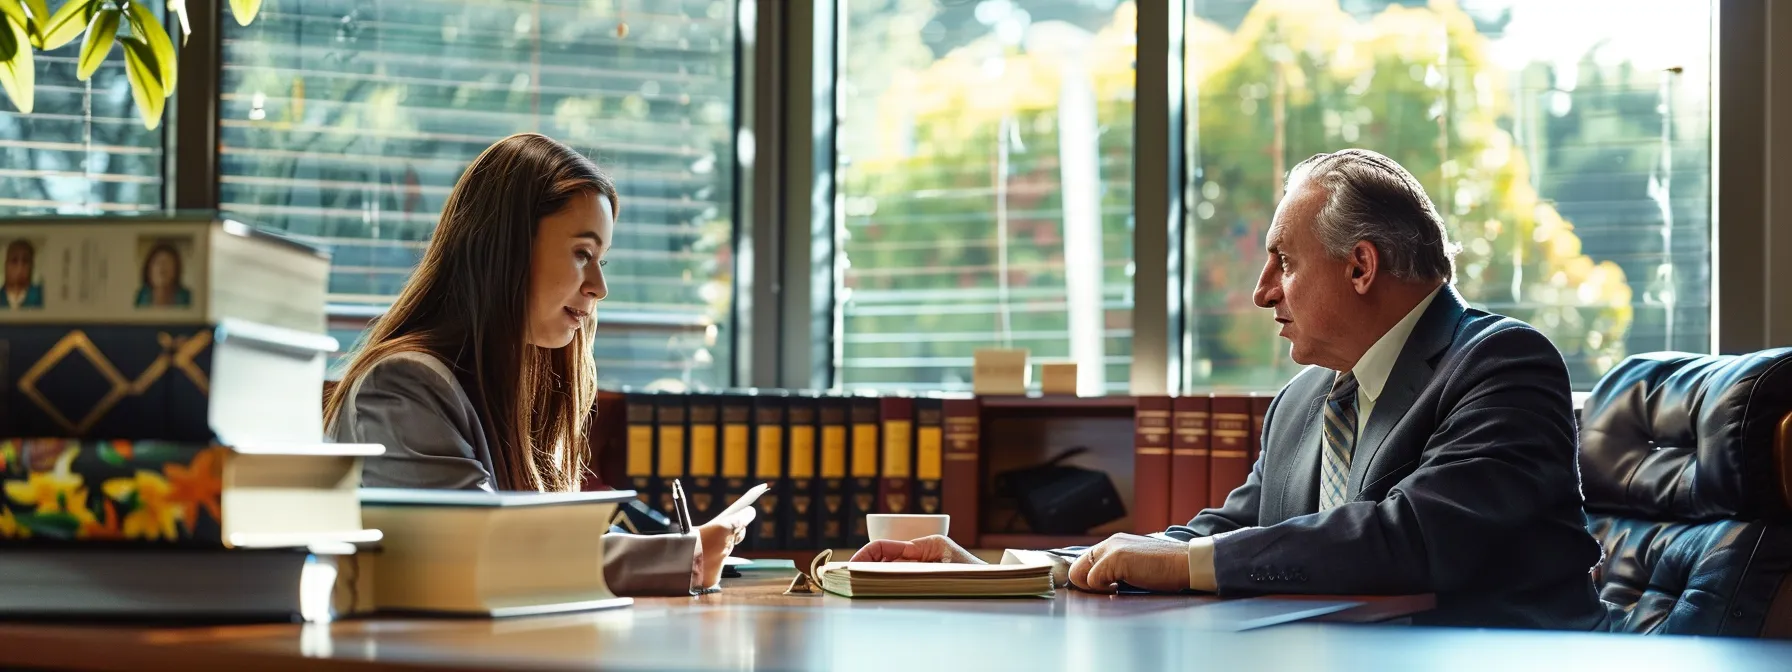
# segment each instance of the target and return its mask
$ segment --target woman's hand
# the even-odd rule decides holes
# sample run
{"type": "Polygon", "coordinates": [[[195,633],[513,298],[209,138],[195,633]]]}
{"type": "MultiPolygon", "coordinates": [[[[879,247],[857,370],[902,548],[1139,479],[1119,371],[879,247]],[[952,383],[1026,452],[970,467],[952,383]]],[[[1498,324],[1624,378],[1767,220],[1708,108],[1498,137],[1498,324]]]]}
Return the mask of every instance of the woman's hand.
{"type": "Polygon", "coordinates": [[[756,510],[752,507],[746,507],[724,518],[719,518],[698,527],[696,531],[697,541],[693,566],[693,585],[702,588],[714,587],[719,582],[725,559],[736,545],[745,538],[748,527],[755,518],[756,510]]]}
{"type": "Polygon", "coordinates": [[[932,535],[909,541],[885,540],[872,541],[852,556],[851,562],[943,562],[973,564],[986,564],[945,536],[932,535]]]}

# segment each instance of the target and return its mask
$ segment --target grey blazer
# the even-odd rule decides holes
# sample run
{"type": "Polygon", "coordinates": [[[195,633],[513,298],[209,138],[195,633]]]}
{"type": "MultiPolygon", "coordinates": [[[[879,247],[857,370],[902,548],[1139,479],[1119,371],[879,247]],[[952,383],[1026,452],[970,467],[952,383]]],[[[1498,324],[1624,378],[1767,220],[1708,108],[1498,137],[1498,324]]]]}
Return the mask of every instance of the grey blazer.
{"type": "MultiPolygon", "coordinates": [[[[363,377],[350,383],[349,395],[335,424],[327,430],[333,440],[345,443],[374,443],[386,446],[386,454],[365,460],[362,483],[369,487],[384,487],[494,490],[492,454],[476,410],[445,362],[425,353],[408,352],[391,355],[375,363],[363,377]]],[[[696,539],[694,535],[637,536],[611,531],[605,535],[604,577],[612,592],[624,596],[689,595],[696,539]]]]}
{"type": "Polygon", "coordinates": [[[1204,510],[1185,526],[1173,526],[1166,534],[1179,539],[1211,535],[1220,595],[1275,593],[1366,594],[1436,593],[1437,609],[1414,619],[1417,623],[1586,630],[1598,626],[1604,613],[1590,575],[1602,552],[1587,530],[1577,466],[1577,434],[1571,406],[1569,377],[1561,355],[1543,335],[1520,321],[1468,308],[1452,287],[1444,287],[1415,327],[1366,426],[1361,429],[1347,483],[1349,502],[1317,514],[1321,413],[1334,373],[1314,366],[1298,374],[1274,399],[1266,416],[1261,455],[1244,485],[1231,492],[1221,508],[1204,510]]]}

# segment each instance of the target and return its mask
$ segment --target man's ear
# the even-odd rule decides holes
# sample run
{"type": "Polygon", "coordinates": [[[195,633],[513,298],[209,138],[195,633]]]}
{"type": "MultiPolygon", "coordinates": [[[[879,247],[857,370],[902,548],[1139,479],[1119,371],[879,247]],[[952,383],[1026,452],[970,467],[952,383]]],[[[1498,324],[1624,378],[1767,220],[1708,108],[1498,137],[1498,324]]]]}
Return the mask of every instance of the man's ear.
{"type": "Polygon", "coordinates": [[[1350,280],[1355,291],[1360,295],[1366,294],[1378,274],[1379,268],[1379,253],[1372,243],[1365,241],[1358,241],[1351,249],[1348,260],[1350,280]]]}

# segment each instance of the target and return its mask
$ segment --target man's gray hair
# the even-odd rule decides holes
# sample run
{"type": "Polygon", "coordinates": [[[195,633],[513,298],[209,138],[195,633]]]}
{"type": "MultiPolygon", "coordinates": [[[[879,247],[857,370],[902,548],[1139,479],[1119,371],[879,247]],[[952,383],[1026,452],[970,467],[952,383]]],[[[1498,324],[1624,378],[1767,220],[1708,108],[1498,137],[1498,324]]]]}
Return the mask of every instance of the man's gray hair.
{"type": "Polygon", "coordinates": [[[1357,241],[1370,241],[1379,253],[1381,268],[1398,280],[1448,282],[1453,279],[1454,257],[1461,247],[1449,242],[1439,213],[1417,179],[1395,161],[1379,153],[1362,149],[1348,149],[1336,152],[1318,154],[1292,167],[1285,183],[1289,192],[1307,178],[1327,192],[1327,200],[1315,218],[1315,235],[1333,258],[1346,258],[1357,241]]]}

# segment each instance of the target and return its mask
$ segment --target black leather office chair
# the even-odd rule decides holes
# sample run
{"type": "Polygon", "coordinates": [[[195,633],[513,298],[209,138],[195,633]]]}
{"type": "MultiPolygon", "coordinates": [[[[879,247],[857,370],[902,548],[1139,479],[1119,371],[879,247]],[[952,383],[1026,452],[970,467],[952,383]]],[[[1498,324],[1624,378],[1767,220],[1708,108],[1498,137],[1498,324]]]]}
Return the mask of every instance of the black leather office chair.
{"type": "Polygon", "coordinates": [[[1629,357],[1601,380],[1584,406],[1580,465],[1591,531],[1604,547],[1605,557],[1594,578],[1608,607],[1608,629],[1616,632],[1792,638],[1792,505],[1792,347],[1738,356],[1705,356],[1680,353],[1656,353],[1629,357]]]}

